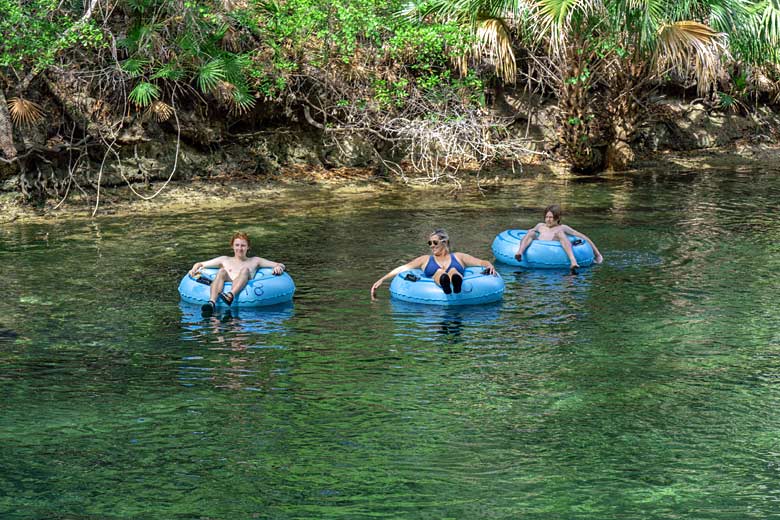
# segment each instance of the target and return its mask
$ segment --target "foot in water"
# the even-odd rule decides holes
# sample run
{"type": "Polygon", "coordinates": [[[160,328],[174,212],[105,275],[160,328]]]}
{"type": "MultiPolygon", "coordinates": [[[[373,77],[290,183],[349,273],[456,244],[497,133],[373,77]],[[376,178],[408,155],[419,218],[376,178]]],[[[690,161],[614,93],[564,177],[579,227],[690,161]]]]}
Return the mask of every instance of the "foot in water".
{"type": "Polygon", "coordinates": [[[448,295],[452,293],[452,290],[449,276],[446,274],[442,274],[439,280],[440,285],[444,293],[448,295]]]}
{"type": "Polygon", "coordinates": [[[570,274],[575,275],[579,274],[578,273],[578,269],[581,267],[577,264],[573,264],[570,268],[570,274]]]}
{"type": "Polygon", "coordinates": [[[451,278],[452,280],[453,291],[456,295],[457,294],[461,293],[463,278],[459,273],[453,273],[451,278]]]}
{"type": "Polygon", "coordinates": [[[232,292],[229,292],[225,293],[220,293],[219,297],[229,306],[231,306],[234,300],[234,296],[232,292]]]}
{"type": "Polygon", "coordinates": [[[201,308],[202,314],[205,318],[211,316],[214,312],[216,305],[217,304],[213,301],[209,301],[208,303],[204,304],[201,308]]]}

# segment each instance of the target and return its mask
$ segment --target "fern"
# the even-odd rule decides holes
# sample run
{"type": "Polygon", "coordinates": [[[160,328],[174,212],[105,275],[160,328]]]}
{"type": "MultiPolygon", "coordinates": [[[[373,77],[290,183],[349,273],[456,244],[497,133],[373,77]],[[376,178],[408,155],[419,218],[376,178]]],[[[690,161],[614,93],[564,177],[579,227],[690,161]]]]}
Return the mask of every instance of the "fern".
{"type": "Polygon", "coordinates": [[[159,97],[160,93],[160,89],[155,85],[145,81],[143,81],[138,83],[128,96],[130,100],[139,107],[146,107],[159,97]]]}

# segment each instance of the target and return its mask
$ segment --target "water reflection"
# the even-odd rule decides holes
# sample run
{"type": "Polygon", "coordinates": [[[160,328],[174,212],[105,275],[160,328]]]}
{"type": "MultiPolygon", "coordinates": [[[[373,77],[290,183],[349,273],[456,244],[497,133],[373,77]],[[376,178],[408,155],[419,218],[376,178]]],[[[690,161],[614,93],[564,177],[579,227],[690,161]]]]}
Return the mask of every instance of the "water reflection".
{"type": "Polygon", "coordinates": [[[444,337],[451,341],[458,341],[466,330],[471,329],[477,330],[495,324],[500,318],[502,302],[482,305],[464,306],[446,306],[424,305],[400,301],[395,299],[391,299],[392,317],[397,329],[396,336],[407,336],[422,340],[435,341],[444,337]]]}
{"type": "Polygon", "coordinates": [[[594,274],[596,268],[580,269],[578,274],[571,274],[568,269],[524,269],[497,262],[496,267],[506,282],[509,299],[519,307],[531,312],[534,318],[542,323],[559,323],[572,320],[579,317],[581,308],[588,297],[594,274]]]}
{"type": "Polygon", "coordinates": [[[660,268],[663,263],[662,257],[655,252],[627,251],[613,251],[609,253],[608,267],[622,270],[636,268],[636,269],[647,268],[660,268]]]}
{"type": "Polygon", "coordinates": [[[284,348],[280,345],[265,341],[269,334],[283,334],[287,331],[285,322],[294,315],[292,303],[266,307],[225,309],[221,308],[213,315],[207,318],[202,317],[198,306],[180,302],[182,315],[183,339],[194,342],[195,349],[181,359],[178,380],[184,386],[194,386],[203,385],[240,390],[266,391],[272,378],[273,352],[284,348]]]}
{"type": "Polygon", "coordinates": [[[180,301],[181,319],[183,331],[182,339],[195,341],[217,334],[252,333],[258,334],[283,333],[287,331],[285,322],[293,316],[293,304],[289,302],[273,306],[250,308],[241,308],[237,307],[228,309],[219,306],[214,314],[207,318],[203,317],[199,306],[180,301]]]}

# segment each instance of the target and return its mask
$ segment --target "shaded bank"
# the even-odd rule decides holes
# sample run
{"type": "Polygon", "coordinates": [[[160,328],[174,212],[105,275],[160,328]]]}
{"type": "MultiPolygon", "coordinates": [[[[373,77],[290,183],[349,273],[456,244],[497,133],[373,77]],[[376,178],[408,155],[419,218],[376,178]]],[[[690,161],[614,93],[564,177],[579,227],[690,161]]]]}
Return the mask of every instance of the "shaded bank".
{"type": "MultiPolygon", "coordinates": [[[[485,166],[466,162],[455,173],[421,168],[410,155],[379,148],[370,135],[334,133],[299,122],[263,128],[231,126],[228,121],[181,110],[176,122],[136,121],[122,132],[109,153],[84,145],[85,149],[76,153],[54,137],[47,137],[48,126],[41,125],[18,128],[19,140],[31,145],[26,157],[11,164],[0,163],[0,192],[6,202],[11,198],[47,208],[61,200],[100,205],[100,190],[131,185],[141,199],[157,194],[161,182],[221,184],[229,179],[261,184],[293,181],[316,182],[333,179],[350,182],[441,183],[456,187],[494,177],[519,178],[546,173],[568,176],[569,165],[560,160],[555,144],[556,128],[553,105],[536,106],[536,102],[520,95],[507,94],[503,113],[514,121],[509,127],[515,134],[508,139],[529,143],[527,152],[514,160],[489,163],[485,166]]],[[[634,169],[664,165],[666,154],[702,154],[708,157],[751,157],[760,161],[777,141],[780,117],[766,106],[746,115],[715,111],[700,103],[658,100],[652,122],[641,129],[634,144],[639,153],[634,169]]]]}
{"type": "MultiPolygon", "coordinates": [[[[160,180],[133,184],[132,189],[125,184],[103,188],[98,215],[130,215],[177,214],[195,210],[208,210],[219,216],[235,207],[259,202],[281,206],[293,206],[305,212],[307,207],[305,200],[319,198],[355,200],[385,192],[415,197],[415,193],[434,193],[444,201],[476,195],[490,198],[492,190],[513,185],[539,191],[539,204],[545,203],[546,188],[571,184],[629,181],[649,177],[663,183],[694,171],[709,171],[716,175],[734,172],[761,172],[771,175],[780,172],[780,165],[777,161],[778,146],[774,144],[756,144],[741,140],[729,146],[704,150],[655,152],[638,161],[636,169],[587,177],[572,175],[564,162],[546,161],[513,169],[509,164],[479,171],[462,173],[457,185],[450,183],[430,184],[424,179],[405,183],[378,175],[370,168],[316,168],[290,167],[275,175],[221,175],[213,177],[200,176],[166,183],[160,180]]],[[[0,193],[0,224],[18,221],[54,221],[64,219],[90,218],[94,212],[96,200],[93,194],[76,191],[64,198],[50,198],[33,205],[21,202],[15,192],[0,193]]]]}

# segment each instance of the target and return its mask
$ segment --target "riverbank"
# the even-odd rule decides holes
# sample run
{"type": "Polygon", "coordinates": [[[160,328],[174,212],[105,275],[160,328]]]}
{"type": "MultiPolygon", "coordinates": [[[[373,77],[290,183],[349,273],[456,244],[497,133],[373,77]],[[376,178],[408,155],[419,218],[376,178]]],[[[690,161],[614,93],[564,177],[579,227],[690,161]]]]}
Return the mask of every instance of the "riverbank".
{"type": "Polygon", "coordinates": [[[635,168],[621,172],[610,172],[588,177],[572,175],[564,162],[545,161],[534,164],[514,165],[500,165],[477,172],[462,173],[455,179],[440,179],[436,184],[423,177],[378,177],[372,169],[358,168],[317,169],[297,167],[289,168],[278,174],[259,177],[232,175],[177,181],[115,186],[101,188],[98,201],[95,193],[72,191],[63,199],[49,199],[36,205],[22,204],[17,193],[0,193],[0,225],[15,222],[45,222],[63,219],[82,219],[109,215],[116,216],[172,214],[203,210],[218,212],[225,211],[232,207],[267,201],[280,201],[290,198],[299,202],[310,195],[327,193],[329,197],[353,199],[382,192],[409,193],[431,191],[453,198],[472,193],[486,193],[495,187],[531,184],[612,181],[643,175],[647,172],[668,175],[694,170],[780,172],[780,145],[738,143],[728,147],[680,152],[656,152],[637,161],[635,168]]]}

